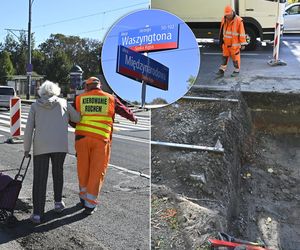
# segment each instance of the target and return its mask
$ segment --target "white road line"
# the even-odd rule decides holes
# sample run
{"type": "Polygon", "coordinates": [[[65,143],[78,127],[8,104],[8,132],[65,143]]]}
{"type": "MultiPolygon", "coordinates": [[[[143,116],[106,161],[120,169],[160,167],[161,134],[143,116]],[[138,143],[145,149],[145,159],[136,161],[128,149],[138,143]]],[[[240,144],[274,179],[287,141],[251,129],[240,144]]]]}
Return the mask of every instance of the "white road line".
{"type": "Polygon", "coordinates": [[[122,135],[117,134],[113,134],[113,138],[116,138],[120,139],[133,141],[143,143],[150,144],[150,140],[133,137],[122,135]]]}
{"type": "Polygon", "coordinates": [[[125,172],[129,173],[143,177],[148,178],[146,179],[150,179],[150,176],[137,171],[127,169],[127,168],[120,167],[112,164],[109,164],[109,166],[125,172]]]}
{"type": "MultiPolygon", "coordinates": [[[[150,129],[150,120],[149,122],[145,121],[143,122],[139,122],[136,125],[124,118],[119,116],[118,119],[114,125],[115,131],[126,131],[135,130],[146,131],[150,129]]],[[[10,113],[8,112],[0,112],[0,120],[0,124],[10,125],[10,113]]],[[[25,128],[27,122],[28,114],[24,114],[24,112],[21,116],[21,121],[22,123],[21,127],[24,128],[25,128]]],[[[75,129],[71,127],[68,127],[68,131],[71,132],[75,132],[75,129]]]]}
{"type": "Polygon", "coordinates": [[[139,122],[139,119],[138,122],[139,123],[135,124],[133,122],[126,120],[116,119],[115,122],[115,124],[121,123],[124,124],[128,124],[134,126],[141,126],[148,127],[150,126],[150,122],[139,122]]]}
{"type": "MultiPolygon", "coordinates": [[[[204,52],[201,54],[206,55],[222,55],[222,53],[218,52],[204,52]]],[[[241,53],[241,56],[257,56],[261,55],[257,53],[250,53],[252,54],[248,53],[241,53]]]]}
{"type": "MultiPolygon", "coordinates": [[[[0,118],[2,118],[6,119],[10,121],[10,116],[5,116],[0,114],[0,118]]],[[[20,120],[24,123],[28,122],[27,121],[27,119],[20,118],[22,119],[20,120]]],[[[1,119],[0,122],[1,124],[1,119]]]]}
{"type": "MultiPolygon", "coordinates": [[[[11,126],[10,125],[10,121],[0,120],[0,124],[3,124],[11,126]]],[[[21,127],[24,128],[27,126],[25,124],[21,124],[21,127]]]]}
{"type": "MultiPolygon", "coordinates": [[[[149,179],[150,179],[150,176],[142,173],[142,172],[132,170],[122,167],[117,166],[112,164],[108,164],[109,166],[122,171],[125,172],[142,177],[149,179]]],[[[69,156],[76,158],[77,157],[73,154],[68,153],[69,156]]]]}
{"type": "Polygon", "coordinates": [[[118,123],[113,125],[116,127],[123,128],[130,128],[134,130],[136,129],[143,130],[149,130],[149,126],[142,126],[127,124],[122,123],[118,123]]]}

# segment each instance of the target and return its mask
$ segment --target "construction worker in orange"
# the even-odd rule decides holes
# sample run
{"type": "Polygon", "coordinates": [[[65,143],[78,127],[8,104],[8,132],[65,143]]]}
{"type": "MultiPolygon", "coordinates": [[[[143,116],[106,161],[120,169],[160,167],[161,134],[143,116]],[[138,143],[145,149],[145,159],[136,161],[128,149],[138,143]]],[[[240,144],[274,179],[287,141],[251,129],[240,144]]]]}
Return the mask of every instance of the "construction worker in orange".
{"type": "Polygon", "coordinates": [[[81,118],[80,122],[76,124],[75,135],[75,147],[77,155],[77,165],[79,184],[79,195],[81,204],[83,205],[87,214],[91,214],[96,210],[98,202],[97,198],[102,186],[109,161],[110,156],[114,117],[116,113],[136,123],[138,122],[132,111],[125,106],[114,96],[101,90],[101,83],[99,79],[95,77],[91,77],[86,80],[85,92],[76,97],[75,104],[76,110],[81,113],[81,118]]]}
{"type": "Polygon", "coordinates": [[[222,47],[223,54],[222,59],[222,63],[220,67],[218,72],[216,73],[217,77],[223,77],[230,57],[232,58],[234,69],[233,73],[230,75],[233,77],[238,76],[240,71],[240,50],[244,50],[247,44],[245,31],[242,18],[237,15],[229,5],[224,8],[224,17],[222,18],[219,36],[220,44],[222,47]]]}

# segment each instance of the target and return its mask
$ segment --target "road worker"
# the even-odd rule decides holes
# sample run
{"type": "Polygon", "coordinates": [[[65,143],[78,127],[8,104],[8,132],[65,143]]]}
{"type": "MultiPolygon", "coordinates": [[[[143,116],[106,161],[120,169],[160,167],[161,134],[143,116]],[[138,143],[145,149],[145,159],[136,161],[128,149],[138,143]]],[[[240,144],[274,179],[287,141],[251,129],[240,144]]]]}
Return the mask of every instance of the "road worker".
{"type": "Polygon", "coordinates": [[[98,202],[97,198],[103,184],[104,178],[109,161],[110,156],[114,117],[116,113],[136,123],[138,122],[132,111],[122,104],[116,97],[101,90],[101,83],[99,79],[95,77],[91,77],[86,80],[86,92],[76,97],[75,102],[76,110],[81,113],[81,118],[80,122],[76,124],[75,135],[75,147],[77,155],[77,165],[79,184],[79,195],[81,204],[83,205],[87,214],[91,214],[96,210],[98,202]]]}
{"type": "Polygon", "coordinates": [[[220,43],[222,46],[223,55],[222,58],[222,63],[217,73],[217,77],[223,77],[230,57],[232,58],[234,69],[233,73],[230,75],[233,77],[238,76],[240,69],[240,50],[244,50],[246,45],[247,45],[245,32],[242,18],[235,14],[235,13],[229,4],[224,10],[224,17],[222,18],[220,31],[219,35],[220,43]]]}

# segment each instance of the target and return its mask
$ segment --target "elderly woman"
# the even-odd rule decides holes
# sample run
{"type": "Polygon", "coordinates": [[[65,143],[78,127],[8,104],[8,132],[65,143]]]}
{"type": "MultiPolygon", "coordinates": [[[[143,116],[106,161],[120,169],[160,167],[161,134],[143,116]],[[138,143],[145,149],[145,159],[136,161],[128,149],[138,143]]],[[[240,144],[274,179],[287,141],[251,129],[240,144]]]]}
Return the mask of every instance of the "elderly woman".
{"type": "Polygon", "coordinates": [[[51,159],[52,167],[52,172],[54,191],[54,210],[61,213],[66,206],[62,200],[63,176],[63,166],[66,154],[68,151],[68,124],[69,120],[76,123],[80,121],[80,116],[70,104],[68,104],[66,100],[58,97],[60,94],[60,89],[56,84],[46,80],[41,86],[38,92],[40,97],[31,107],[26,126],[24,137],[24,150],[27,157],[30,151],[33,137],[33,196],[33,213],[30,218],[32,222],[37,224],[40,223],[44,212],[49,164],[49,159],[51,159]]]}

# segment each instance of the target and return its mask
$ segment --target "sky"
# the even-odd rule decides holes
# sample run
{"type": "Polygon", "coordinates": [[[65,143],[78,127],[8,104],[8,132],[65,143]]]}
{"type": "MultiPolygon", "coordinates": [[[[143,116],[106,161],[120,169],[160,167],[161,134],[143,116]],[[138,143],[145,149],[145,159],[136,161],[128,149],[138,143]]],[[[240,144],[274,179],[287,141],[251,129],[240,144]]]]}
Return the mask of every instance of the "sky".
{"type": "MultiPolygon", "coordinates": [[[[33,0],[32,9],[32,31],[34,35],[36,48],[41,43],[47,40],[51,34],[61,33],[65,35],[74,35],[83,38],[90,38],[102,41],[114,24],[125,16],[138,10],[145,10],[149,8],[150,0],[88,0],[84,1],[72,0],[53,0],[49,1],[43,0],[33,0]]],[[[198,72],[199,51],[196,42],[194,50],[181,50],[186,46],[188,47],[195,42],[193,36],[188,33],[186,25],[180,24],[181,39],[179,44],[180,50],[153,52],[148,56],[162,63],[170,68],[170,91],[167,92],[147,86],[146,95],[146,102],[150,102],[157,97],[161,97],[170,103],[183,96],[188,89],[186,85],[190,75],[197,76],[198,72]]],[[[0,42],[4,42],[4,39],[8,32],[4,29],[20,29],[27,30],[28,26],[28,10],[29,0],[7,1],[1,1],[0,30],[0,42]]],[[[109,73],[104,75],[113,89],[118,95],[124,99],[132,101],[140,101],[141,84],[124,76],[109,73]],[[119,82],[123,82],[121,90],[116,89],[114,85],[119,82]]],[[[127,28],[139,28],[145,25],[158,25],[172,21],[158,19],[155,17],[149,17],[141,16],[128,21],[125,25],[127,28]]],[[[116,66],[114,62],[108,65],[111,71],[115,71],[116,66]]],[[[113,43],[114,56],[117,45],[113,43]]],[[[15,35],[18,36],[20,32],[14,31],[15,35]]],[[[180,19],[178,22],[183,23],[180,19]]],[[[107,65],[103,66],[107,69],[107,65]]]]}
{"type": "MultiPolygon", "coordinates": [[[[138,9],[146,9],[149,5],[149,0],[88,0],[84,1],[74,0],[34,0],[32,6],[32,30],[37,45],[45,41],[51,34],[60,33],[67,35],[77,35],[83,38],[91,38],[99,40],[103,39],[107,31],[116,20],[128,13],[138,9]]],[[[6,1],[1,0],[0,30],[0,42],[3,42],[7,32],[5,29],[20,29],[27,30],[28,26],[29,6],[29,0],[14,0],[6,1]]],[[[20,32],[16,31],[15,34],[18,36],[20,32]]]]}
{"type": "Polygon", "coordinates": [[[107,81],[116,94],[122,98],[131,102],[136,101],[141,102],[141,96],[142,84],[125,76],[121,75],[116,72],[117,58],[117,51],[119,40],[119,36],[120,32],[142,28],[148,25],[151,26],[173,24],[179,25],[179,47],[176,49],[154,52],[149,52],[148,56],[169,68],[169,90],[165,91],[149,86],[146,87],[146,102],[149,103],[156,98],[163,98],[169,103],[175,102],[179,99],[188,91],[189,87],[187,80],[192,76],[196,78],[198,74],[200,63],[200,52],[194,35],[187,25],[183,21],[177,17],[164,11],[156,10],[142,10],[127,15],[116,23],[109,32],[105,38],[102,53],[102,65],[104,74],[107,81]]]}

